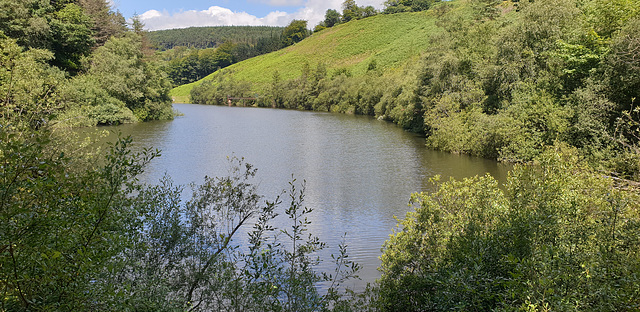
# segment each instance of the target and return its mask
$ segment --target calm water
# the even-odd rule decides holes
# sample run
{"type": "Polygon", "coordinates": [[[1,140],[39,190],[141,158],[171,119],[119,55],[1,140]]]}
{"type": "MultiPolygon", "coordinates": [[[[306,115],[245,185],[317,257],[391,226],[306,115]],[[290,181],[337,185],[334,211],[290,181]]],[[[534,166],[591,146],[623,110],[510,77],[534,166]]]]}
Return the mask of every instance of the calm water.
{"type": "Polygon", "coordinates": [[[228,172],[227,156],[243,157],[258,168],[257,180],[260,192],[267,198],[272,198],[288,187],[292,174],[299,180],[306,180],[306,206],[313,208],[311,231],[329,245],[328,253],[337,253],[337,246],[345,232],[350,256],[364,267],[359,275],[363,281],[353,282],[358,287],[379,277],[376,269],[379,264],[380,249],[396,223],[394,216],[403,217],[409,209],[407,204],[411,193],[432,190],[429,179],[434,176],[461,178],[488,173],[503,181],[509,168],[493,161],[432,151],[425,148],[423,138],[406,132],[392,124],[367,117],[337,114],[253,108],[176,104],[175,108],[184,114],[172,121],[144,123],[114,127],[124,135],[132,135],[137,147],[152,147],[162,150],[162,157],[153,161],[142,180],[155,184],[166,172],[177,184],[200,183],[204,176],[222,176],[228,172]]]}

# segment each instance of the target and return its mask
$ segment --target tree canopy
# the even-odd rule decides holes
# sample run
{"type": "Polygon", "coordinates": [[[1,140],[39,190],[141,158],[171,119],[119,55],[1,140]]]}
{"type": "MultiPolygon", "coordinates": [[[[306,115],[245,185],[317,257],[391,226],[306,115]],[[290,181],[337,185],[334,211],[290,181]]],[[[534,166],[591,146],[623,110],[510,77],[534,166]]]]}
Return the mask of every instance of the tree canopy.
{"type": "Polygon", "coordinates": [[[148,34],[150,41],[161,50],[168,50],[180,46],[197,49],[214,48],[224,43],[229,42],[236,44],[241,44],[256,45],[261,40],[280,36],[284,28],[283,27],[261,26],[219,26],[215,27],[193,27],[181,29],[176,29],[153,31],[148,34]]]}
{"type": "Polygon", "coordinates": [[[285,46],[291,45],[301,41],[308,36],[309,36],[309,32],[307,28],[307,21],[301,20],[293,20],[283,31],[282,38],[283,36],[283,41],[285,46]]]}
{"type": "Polygon", "coordinates": [[[340,23],[342,15],[336,10],[330,9],[328,9],[325,14],[325,17],[324,22],[326,27],[332,27],[340,23]]]}
{"type": "Polygon", "coordinates": [[[386,14],[389,14],[405,12],[414,12],[423,11],[427,10],[435,4],[441,1],[439,0],[388,0],[384,2],[385,8],[383,12],[386,14]]]}
{"type": "Polygon", "coordinates": [[[640,249],[637,233],[640,219],[637,195],[616,189],[612,180],[601,176],[581,163],[572,151],[557,146],[543,153],[535,165],[516,167],[502,190],[494,179],[488,176],[456,181],[438,182],[438,190],[432,194],[413,194],[412,199],[413,211],[409,212],[384,247],[382,257],[379,304],[382,311],[404,311],[497,310],[501,311],[526,310],[623,311],[640,304],[637,291],[640,249]]]}

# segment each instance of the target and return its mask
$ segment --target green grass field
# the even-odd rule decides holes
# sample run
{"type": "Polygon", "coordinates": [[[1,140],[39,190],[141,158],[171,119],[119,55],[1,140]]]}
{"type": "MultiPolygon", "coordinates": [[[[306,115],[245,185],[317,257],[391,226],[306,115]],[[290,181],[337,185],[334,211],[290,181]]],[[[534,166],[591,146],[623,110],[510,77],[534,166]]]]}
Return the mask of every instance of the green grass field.
{"type": "MultiPolygon", "coordinates": [[[[388,72],[400,68],[408,62],[415,60],[429,45],[430,37],[442,30],[436,26],[436,19],[432,11],[427,12],[407,13],[388,15],[379,15],[343,24],[321,31],[294,45],[278,51],[246,60],[228,67],[203,79],[210,79],[221,72],[233,71],[234,80],[250,82],[255,90],[260,90],[272,81],[273,74],[277,71],[283,81],[300,77],[305,62],[313,69],[321,62],[325,65],[330,76],[336,70],[347,69],[354,77],[365,74],[370,63],[374,61],[378,69],[388,72]]],[[[201,83],[203,80],[176,88],[171,91],[171,96],[178,100],[185,101],[193,87],[201,83]]]]}
{"type": "Polygon", "coordinates": [[[202,81],[198,81],[193,83],[187,84],[174,88],[170,91],[170,95],[175,103],[190,103],[190,92],[192,88],[200,83],[202,81]]]}

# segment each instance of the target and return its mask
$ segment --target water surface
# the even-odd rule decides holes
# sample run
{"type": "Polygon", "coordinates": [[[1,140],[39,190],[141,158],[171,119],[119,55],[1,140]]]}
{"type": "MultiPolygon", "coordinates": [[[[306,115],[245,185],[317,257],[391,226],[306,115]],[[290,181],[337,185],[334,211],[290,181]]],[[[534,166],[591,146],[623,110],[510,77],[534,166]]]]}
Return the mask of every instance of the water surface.
{"type": "Polygon", "coordinates": [[[311,231],[329,245],[328,253],[337,253],[337,246],[345,232],[350,258],[362,264],[361,281],[354,283],[359,287],[380,277],[376,269],[379,263],[380,248],[396,224],[393,216],[403,217],[409,209],[407,204],[411,193],[434,190],[429,179],[436,175],[459,179],[489,173],[501,181],[505,179],[508,167],[489,160],[433,151],[426,148],[424,138],[407,132],[390,123],[363,116],[273,109],[175,104],[175,108],[184,114],[172,121],[133,124],[112,128],[124,134],[132,136],[137,148],[152,147],[162,150],[162,156],[154,160],[142,178],[144,182],[155,183],[166,173],[178,184],[200,183],[204,176],[222,176],[228,173],[227,155],[241,157],[258,168],[257,180],[261,194],[271,199],[288,187],[292,175],[299,180],[306,180],[306,206],[313,208],[311,231]]]}

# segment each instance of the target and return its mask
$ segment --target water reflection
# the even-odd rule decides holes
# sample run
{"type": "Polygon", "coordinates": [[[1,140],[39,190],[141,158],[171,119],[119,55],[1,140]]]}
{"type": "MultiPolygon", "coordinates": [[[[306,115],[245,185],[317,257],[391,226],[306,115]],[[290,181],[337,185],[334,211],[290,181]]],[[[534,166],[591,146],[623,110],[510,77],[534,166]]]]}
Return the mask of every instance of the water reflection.
{"type": "Polygon", "coordinates": [[[133,136],[136,148],[151,147],[162,150],[162,157],[154,161],[143,177],[143,182],[156,183],[166,172],[177,184],[200,183],[205,175],[218,176],[225,175],[228,169],[227,156],[243,157],[257,167],[260,192],[270,198],[287,188],[292,176],[307,182],[306,205],[314,208],[312,231],[331,246],[327,253],[335,253],[342,236],[346,232],[351,257],[363,265],[361,285],[378,277],[377,266],[381,246],[395,225],[394,216],[403,217],[408,210],[407,202],[411,193],[431,190],[430,178],[437,174],[446,179],[453,177],[458,179],[488,173],[503,181],[509,167],[487,160],[432,151],[425,148],[423,138],[406,132],[392,124],[361,116],[282,110],[178,104],[174,106],[185,115],[170,122],[157,122],[128,125],[112,128],[116,132],[133,136]]]}

